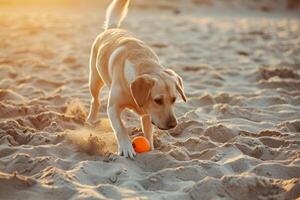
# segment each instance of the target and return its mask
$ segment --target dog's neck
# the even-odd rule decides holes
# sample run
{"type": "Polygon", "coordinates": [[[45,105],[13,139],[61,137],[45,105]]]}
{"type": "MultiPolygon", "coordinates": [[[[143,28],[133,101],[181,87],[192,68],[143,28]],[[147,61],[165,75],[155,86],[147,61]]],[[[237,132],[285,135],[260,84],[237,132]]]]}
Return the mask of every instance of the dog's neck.
{"type": "Polygon", "coordinates": [[[134,64],[132,63],[128,60],[126,60],[124,66],[124,76],[128,84],[132,83],[136,78],[138,76],[137,71],[135,68],[134,64]]]}
{"type": "Polygon", "coordinates": [[[164,69],[159,63],[151,61],[150,61],[142,63],[138,66],[137,67],[138,71],[138,75],[149,74],[157,74],[159,73],[164,69]]]}
{"type": "Polygon", "coordinates": [[[134,65],[131,61],[126,59],[125,61],[124,68],[124,76],[129,86],[138,76],[145,74],[154,75],[160,76],[159,75],[164,69],[162,66],[154,62],[150,62],[144,63],[138,65],[134,65]]]}

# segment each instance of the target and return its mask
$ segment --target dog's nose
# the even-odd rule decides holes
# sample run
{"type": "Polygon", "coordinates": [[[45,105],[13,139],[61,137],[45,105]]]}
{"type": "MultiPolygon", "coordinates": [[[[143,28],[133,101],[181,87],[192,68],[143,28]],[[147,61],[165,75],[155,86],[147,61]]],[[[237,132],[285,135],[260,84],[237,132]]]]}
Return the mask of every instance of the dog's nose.
{"type": "Polygon", "coordinates": [[[177,126],[177,120],[175,118],[171,118],[168,122],[167,126],[168,126],[169,129],[171,129],[177,126]]]}

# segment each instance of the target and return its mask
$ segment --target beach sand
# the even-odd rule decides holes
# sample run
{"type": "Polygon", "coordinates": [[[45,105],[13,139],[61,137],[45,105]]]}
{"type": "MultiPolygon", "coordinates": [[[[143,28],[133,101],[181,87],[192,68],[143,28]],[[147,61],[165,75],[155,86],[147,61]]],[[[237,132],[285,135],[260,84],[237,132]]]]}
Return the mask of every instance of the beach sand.
{"type": "MultiPolygon", "coordinates": [[[[67,6],[0,6],[0,199],[119,199],[123,198],[148,199],[189,199],[193,200],[218,199],[295,199],[300,197],[300,17],[297,13],[284,10],[278,10],[211,6],[208,0],[206,5],[189,5],[177,6],[166,4],[157,7],[141,4],[130,8],[129,15],[122,26],[153,47],[165,67],[173,69],[182,77],[188,99],[187,103],[180,101],[175,105],[179,124],[174,130],[166,131],[155,130],[155,151],[137,155],[135,161],[116,155],[116,141],[108,121],[106,111],[108,92],[106,87],[101,93],[101,122],[95,127],[87,127],[84,122],[88,112],[90,97],[88,86],[88,63],[90,48],[96,36],[103,30],[104,8],[67,6]]],[[[137,115],[127,111],[122,116],[133,137],[142,133],[137,115]]]]}

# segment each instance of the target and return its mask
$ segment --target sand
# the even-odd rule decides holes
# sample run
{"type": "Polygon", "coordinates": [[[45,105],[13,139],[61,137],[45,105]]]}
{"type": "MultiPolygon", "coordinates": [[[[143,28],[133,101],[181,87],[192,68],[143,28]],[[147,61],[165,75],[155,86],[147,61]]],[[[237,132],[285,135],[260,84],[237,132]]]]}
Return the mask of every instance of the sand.
{"type": "MultiPolygon", "coordinates": [[[[139,5],[131,9],[123,26],[151,45],[161,59],[162,64],[177,71],[184,80],[188,103],[178,102],[175,109],[180,123],[174,130],[166,131],[155,130],[155,151],[137,155],[135,161],[116,155],[116,142],[108,121],[106,111],[108,92],[106,87],[101,94],[101,121],[94,128],[84,125],[90,99],[88,87],[88,63],[90,47],[97,34],[101,32],[104,13],[103,8],[81,8],[68,6],[34,7],[30,6],[0,7],[0,199],[172,199],[295,199],[300,197],[300,20],[299,13],[282,10],[262,10],[245,7],[241,9],[208,5],[191,8],[166,5],[156,7],[139,5]]],[[[127,111],[123,117],[133,136],[142,134],[137,116],[127,111]]]]}

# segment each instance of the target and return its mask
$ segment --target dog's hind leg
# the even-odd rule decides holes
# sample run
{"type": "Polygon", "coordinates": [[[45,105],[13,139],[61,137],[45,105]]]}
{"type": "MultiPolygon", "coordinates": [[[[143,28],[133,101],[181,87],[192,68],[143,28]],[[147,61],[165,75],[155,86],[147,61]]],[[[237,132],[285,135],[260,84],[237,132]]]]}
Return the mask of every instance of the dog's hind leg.
{"type": "Polygon", "coordinates": [[[93,124],[97,122],[97,118],[100,105],[99,98],[99,94],[101,89],[104,85],[104,83],[98,72],[97,67],[97,58],[96,53],[94,47],[91,53],[90,64],[89,83],[89,87],[92,98],[91,97],[89,116],[88,114],[87,122],[91,124],[93,124]]]}
{"type": "Polygon", "coordinates": [[[91,96],[92,96],[90,104],[90,109],[89,114],[87,120],[88,123],[93,124],[96,122],[97,122],[98,117],[99,106],[100,108],[99,96],[100,90],[102,87],[104,85],[102,80],[98,74],[97,74],[98,76],[93,75],[95,74],[90,74],[91,78],[90,76],[89,84],[91,96]]]}

